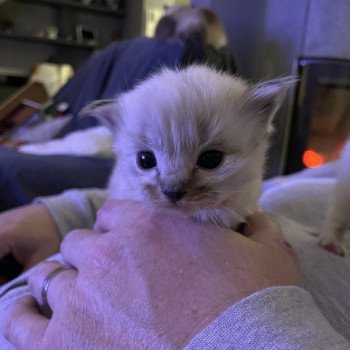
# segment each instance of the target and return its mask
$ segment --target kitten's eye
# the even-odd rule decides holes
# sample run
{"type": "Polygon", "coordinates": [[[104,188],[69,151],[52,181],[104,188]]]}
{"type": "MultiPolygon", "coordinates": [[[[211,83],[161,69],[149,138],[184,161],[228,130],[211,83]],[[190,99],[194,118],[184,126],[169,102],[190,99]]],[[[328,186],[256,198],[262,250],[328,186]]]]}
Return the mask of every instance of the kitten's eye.
{"type": "Polygon", "coordinates": [[[143,169],[150,169],[156,166],[157,164],[155,156],[152,151],[140,151],[137,156],[139,166],[143,169]]]}
{"type": "Polygon", "coordinates": [[[197,165],[202,168],[209,169],[214,169],[218,167],[221,163],[223,158],[223,153],[217,150],[209,150],[200,154],[197,161],[197,165]]]}

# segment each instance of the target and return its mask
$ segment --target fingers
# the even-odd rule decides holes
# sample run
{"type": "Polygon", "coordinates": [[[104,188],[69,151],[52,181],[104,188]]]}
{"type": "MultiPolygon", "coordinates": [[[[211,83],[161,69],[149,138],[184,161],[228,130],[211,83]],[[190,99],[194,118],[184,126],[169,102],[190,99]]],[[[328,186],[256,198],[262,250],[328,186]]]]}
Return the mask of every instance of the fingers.
{"type": "Polygon", "coordinates": [[[16,301],[11,308],[3,326],[3,333],[5,338],[18,350],[23,350],[38,349],[38,346],[43,338],[48,325],[49,320],[47,319],[39,313],[36,302],[32,297],[26,296],[16,301]],[[30,340],[30,345],[28,344],[28,340],[30,340]]]}
{"type": "Polygon", "coordinates": [[[88,260],[89,262],[91,251],[95,249],[97,242],[101,239],[101,234],[88,230],[74,230],[69,233],[64,239],[61,244],[61,253],[66,263],[77,268],[80,271],[84,266],[88,260]]]}
{"type": "Polygon", "coordinates": [[[275,221],[265,213],[259,211],[255,213],[247,219],[247,223],[244,234],[254,241],[264,244],[272,245],[276,245],[276,242],[283,240],[283,234],[282,230],[277,222],[275,221]]]}
{"type": "Polygon", "coordinates": [[[94,228],[95,231],[102,232],[106,232],[115,229],[121,229],[122,231],[124,225],[129,225],[135,223],[142,224],[142,220],[147,219],[151,215],[153,210],[144,204],[139,202],[129,201],[124,201],[110,200],[98,211],[97,215],[97,219],[94,228]]]}
{"type": "MultiPolygon", "coordinates": [[[[62,304],[72,290],[75,284],[77,275],[77,271],[69,268],[58,273],[50,279],[46,294],[48,303],[53,312],[62,308],[62,304]]],[[[32,271],[28,277],[28,283],[35,297],[39,304],[43,305],[42,294],[42,289],[44,285],[44,281],[46,280],[50,273],[63,265],[55,261],[48,261],[40,264],[32,271]]]]}

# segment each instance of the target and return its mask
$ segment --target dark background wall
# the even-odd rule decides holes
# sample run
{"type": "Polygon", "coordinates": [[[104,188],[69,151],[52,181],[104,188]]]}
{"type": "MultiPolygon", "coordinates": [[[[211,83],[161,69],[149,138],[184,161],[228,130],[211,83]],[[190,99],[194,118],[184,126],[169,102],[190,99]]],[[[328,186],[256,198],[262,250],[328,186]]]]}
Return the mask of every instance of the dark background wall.
{"type": "MultiPolygon", "coordinates": [[[[236,59],[239,74],[252,81],[256,81],[289,74],[294,74],[294,68],[297,58],[301,56],[333,57],[350,59],[350,2],[346,0],[244,0],[192,0],[195,5],[210,7],[219,15],[223,23],[229,39],[229,46],[236,59]]],[[[275,123],[276,132],[272,139],[267,176],[280,174],[283,167],[290,120],[290,108],[293,92],[289,98],[276,116],[275,123]]]]}

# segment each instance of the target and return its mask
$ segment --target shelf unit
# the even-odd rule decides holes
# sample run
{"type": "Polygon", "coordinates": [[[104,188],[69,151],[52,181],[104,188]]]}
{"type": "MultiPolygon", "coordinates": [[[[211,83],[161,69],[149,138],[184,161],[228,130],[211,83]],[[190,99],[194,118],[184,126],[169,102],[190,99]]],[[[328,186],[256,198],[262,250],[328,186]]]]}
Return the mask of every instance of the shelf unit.
{"type": "MultiPolygon", "coordinates": [[[[11,0],[15,3],[21,3],[27,5],[36,5],[54,8],[57,12],[57,26],[60,33],[64,26],[62,23],[63,14],[66,11],[75,11],[79,13],[84,13],[91,14],[95,16],[110,17],[117,19],[121,19],[125,17],[125,11],[121,9],[115,9],[100,5],[82,3],[77,0],[11,0]]],[[[90,43],[84,43],[71,40],[67,40],[59,37],[55,39],[51,39],[46,37],[32,36],[14,32],[0,32],[0,38],[25,42],[32,42],[44,44],[64,46],[78,49],[91,50],[98,48],[98,44],[90,43]]]]}
{"type": "Polygon", "coordinates": [[[95,49],[101,49],[112,42],[115,38],[119,38],[125,16],[125,0],[119,0],[117,9],[98,4],[87,4],[79,0],[8,0],[0,4],[0,7],[4,6],[4,13],[10,13],[15,26],[0,31],[0,53],[3,49],[6,54],[0,56],[0,67],[9,67],[27,70],[38,62],[70,63],[75,68],[85,61],[95,49]],[[52,27],[57,29],[57,34],[55,38],[50,38],[46,30],[52,27]],[[87,36],[85,40],[81,39],[82,33],[79,37],[78,26],[82,27],[87,36]],[[97,38],[88,36],[90,32],[97,33],[97,38]],[[39,16],[45,16],[41,21],[39,16]]]}
{"type": "Polygon", "coordinates": [[[34,4],[54,7],[60,9],[65,8],[69,8],[73,10],[88,12],[93,13],[97,15],[99,14],[105,16],[110,16],[119,18],[123,18],[125,15],[125,11],[118,9],[114,9],[99,5],[89,4],[84,4],[77,1],[67,0],[11,0],[16,2],[28,4],[34,4]]]}
{"type": "Polygon", "coordinates": [[[87,50],[93,50],[97,48],[96,44],[83,43],[79,43],[75,41],[70,41],[62,39],[53,39],[42,37],[38,37],[23,35],[12,33],[0,32],[0,38],[5,39],[18,41],[25,42],[29,42],[42,44],[47,45],[45,44],[54,45],[68,47],[87,50]]]}

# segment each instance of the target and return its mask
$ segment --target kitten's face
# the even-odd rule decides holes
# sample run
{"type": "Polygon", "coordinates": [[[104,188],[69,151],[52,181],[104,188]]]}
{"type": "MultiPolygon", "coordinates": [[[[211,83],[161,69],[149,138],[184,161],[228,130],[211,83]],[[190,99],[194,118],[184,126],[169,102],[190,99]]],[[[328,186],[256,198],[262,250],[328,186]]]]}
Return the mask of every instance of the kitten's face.
{"type": "MultiPolygon", "coordinates": [[[[205,67],[193,67],[177,72],[167,70],[143,83],[135,89],[119,98],[112,109],[108,109],[111,118],[107,122],[115,134],[116,166],[110,182],[111,197],[134,199],[155,204],[159,206],[176,208],[189,213],[217,208],[224,205],[230,197],[241,197],[250,189],[249,185],[261,179],[267,138],[271,117],[278,104],[276,91],[268,90],[269,96],[273,91],[273,97],[262,95],[240,79],[217,73],[205,67]]],[[[105,120],[105,111],[98,116],[105,120]]],[[[94,105],[91,110],[95,111],[99,108],[94,105]]]]}

